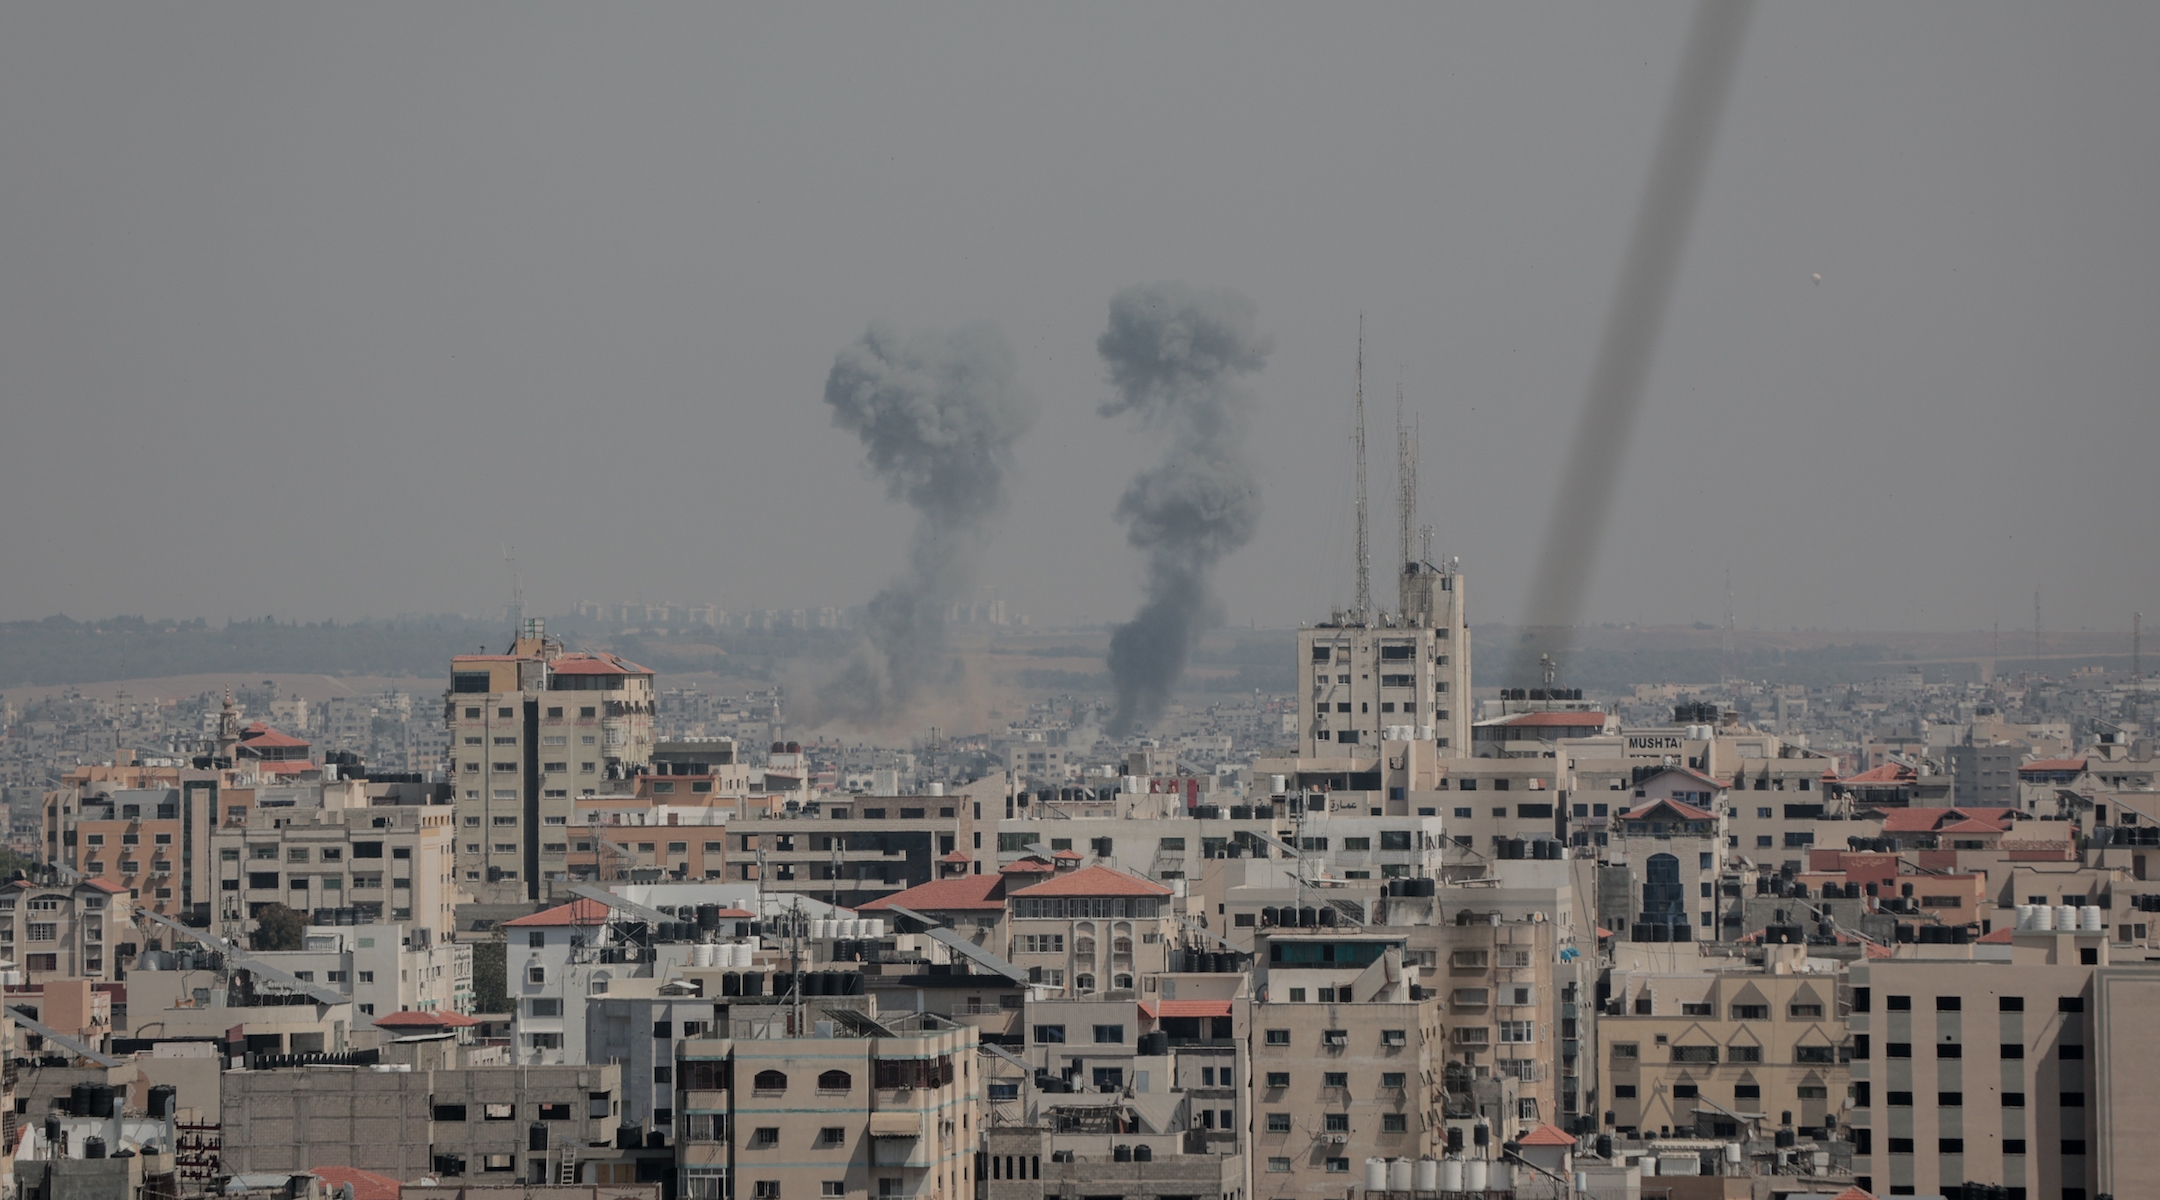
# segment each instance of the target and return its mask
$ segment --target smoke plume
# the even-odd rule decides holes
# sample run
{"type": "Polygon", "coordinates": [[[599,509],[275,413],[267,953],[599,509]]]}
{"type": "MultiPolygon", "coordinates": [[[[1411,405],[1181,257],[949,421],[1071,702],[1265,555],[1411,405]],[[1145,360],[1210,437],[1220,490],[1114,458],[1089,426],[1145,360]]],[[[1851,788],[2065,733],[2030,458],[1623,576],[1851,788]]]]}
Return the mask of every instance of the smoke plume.
{"type": "Polygon", "coordinates": [[[1111,299],[1109,327],[1096,344],[1118,396],[1100,408],[1103,415],[1137,414],[1144,428],[1168,440],[1163,462],[1136,475],[1116,507],[1130,543],[1147,555],[1146,600],[1133,619],[1115,631],[1108,657],[1118,702],[1108,732],[1119,736],[1160,714],[1206,626],[1217,616],[1210,578],[1218,561],[1250,541],[1257,524],[1261,504],[1254,472],[1241,453],[1253,397],[1235,381],[1262,368],[1272,343],[1256,330],[1253,304],[1235,293],[1168,283],[1125,288],[1111,299]]]}
{"type": "Polygon", "coordinates": [[[862,438],[870,471],[885,482],[889,497],[912,505],[918,516],[903,572],[868,603],[862,639],[841,674],[818,690],[818,715],[860,726],[891,724],[923,695],[948,689],[960,679],[960,663],[949,650],[944,623],[946,608],[970,594],[984,548],[1008,504],[1013,444],[1036,420],[1033,400],[1017,380],[1013,353],[1001,333],[989,323],[974,323],[949,332],[924,332],[906,338],[879,324],[837,355],[824,391],[835,425],[862,438]]]}

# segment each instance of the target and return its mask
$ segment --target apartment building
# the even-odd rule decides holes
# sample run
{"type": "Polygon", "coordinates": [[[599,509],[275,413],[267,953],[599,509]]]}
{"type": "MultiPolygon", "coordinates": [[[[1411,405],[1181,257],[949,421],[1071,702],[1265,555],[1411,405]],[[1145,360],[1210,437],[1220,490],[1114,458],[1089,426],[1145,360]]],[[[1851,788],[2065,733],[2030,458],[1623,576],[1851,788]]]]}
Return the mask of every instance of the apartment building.
{"type": "Polygon", "coordinates": [[[1284,931],[1264,936],[1251,1014],[1254,1193],[1273,1197],[1336,1200],[1359,1182],[1351,1167],[1372,1157],[1405,1158],[1434,1157],[1442,1144],[1431,1102],[1444,1039],[1437,1005],[1420,997],[1417,970],[1406,965],[1400,936],[1350,935],[1338,930],[1284,931]]]}
{"type": "Polygon", "coordinates": [[[612,1064],[557,1066],[462,1066],[448,1053],[382,1071],[335,1066],[227,1071],[221,1080],[222,1169],[231,1174],[306,1170],[315,1164],[338,1163],[404,1180],[429,1176],[470,1186],[618,1182],[615,1169],[635,1158],[614,1148],[621,1091],[620,1068],[612,1064]]]}
{"type": "Polygon", "coordinates": [[[430,927],[369,923],[339,926],[310,926],[305,930],[303,950],[259,952],[254,956],[308,983],[319,983],[351,997],[355,1029],[374,1025],[378,1019],[408,1012],[470,1014],[474,1006],[472,945],[443,939],[430,927]]]}
{"type": "Polygon", "coordinates": [[[64,773],[60,787],[43,795],[43,858],[86,877],[103,879],[124,889],[142,907],[173,917],[208,906],[208,831],[215,821],[220,774],[177,767],[77,766],[64,773]]]}
{"type": "Polygon", "coordinates": [[[93,878],[81,882],[43,885],[20,879],[0,887],[0,956],[18,963],[23,982],[34,986],[57,980],[114,978],[122,957],[132,952],[132,902],[126,889],[105,879],[93,878]]]}
{"type": "Polygon", "coordinates": [[[1665,771],[1637,788],[1636,807],[1616,817],[1608,845],[1600,851],[1599,910],[1606,925],[1629,941],[1716,940],[1720,926],[1718,888],[1729,850],[1726,817],[1711,780],[1688,773],[1665,771]]]}
{"type": "Polygon", "coordinates": [[[1298,755],[1304,759],[1356,760],[1377,759],[1385,730],[1408,726],[1416,739],[1431,741],[1443,754],[1467,754],[1471,717],[1471,645],[1466,621],[1464,576],[1452,568],[1418,563],[1403,577],[1402,613],[1370,621],[1360,614],[1340,615],[1334,621],[1300,629],[1298,636],[1298,694],[1305,711],[1299,726],[1298,755]]]}
{"type": "Polygon", "coordinates": [[[1001,773],[926,795],[885,797],[837,796],[776,813],[754,812],[727,828],[726,860],[734,879],[759,882],[767,893],[795,893],[852,909],[944,876],[940,861],[953,854],[963,855],[979,873],[982,863],[995,861],[979,835],[982,805],[1002,803],[1008,780],[1001,773]]]}
{"type": "Polygon", "coordinates": [[[2160,966],[2113,962],[2106,931],[2013,931],[2008,961],[1974,961],[1970,947],[1930,946],[1931,957],[1872,959],[1852,966],[1853,1124],[1855,1182],[1880,1194],[1932,1194],[1974,1183],[2001,1185],[2037,1197],[2147,1196],[2160,1186],[2160,1159],[2149,1131],[2160,1096],[2160,1079],[2144,1067],[2152,1036],[2151,1005],[2160,1000],[2160,966]]]}
{"type": "Polygon", "coordinates": [[[1178,933],[1169,887],[1101,866],[1093,866],[1060,873],[1023,887],[1009,884],[1006,896],[1008,949],[1004,957],[1036,982],[1076,997],[1107,991],[1136,994],[1141,975],[1167,970],[1169,950],[1178,933]]]}
{"type": "Polygon", "coordinates": [[[216,917],[221,924],[251,921],[269,904],[281,904],[308,914],[315,925],[396,924],[424,934],[431,943],[448,942],[455,929],[456,906],[466,900],[466,885],[457,878],[455,809],[445,805],[383,805],[364,807],[254,807],[234,804],[210,836],[218,898],[216,917]]]}
{"type": "Polygon", "coordinates": [[[566,878],[571,853],[569,833],[575,796],[600,792],[605,781],[622,779],[649,763],[653,746],[654,672],[617,656],[599,652],[570,652],[546,636],[542,622],[530,618],[507,654],[455,656],[451,664],[451,687],[445,695],[445,724],[451,731],[461,882],[485,903],[543,899],[547,880],[566,878]]]}
{"type": "Polygon", "coordinates": [[[912,1200],[974,1200],[974,1171],[981,1124],[981,1074],[974,1030],[909,1019],[819,1019],[808,1031],[789,1033],[785,1008],[737,1004],[729,1015],[734,1038],[691,1039],[679,1043],[675,1073],[678,1193],[685,1200],[770,1200],[908,1198],[912,1200]]]}
{"type": "Polygon", "coordinates": [[[1761,964],[1682,972],[1615,969],[1610,976],[1610,998],[1598,1025],[1598,1056],[1605,1072],[1607,1131],[1632,1136],[1763,1138],[1785,1129],[1818,1141],[1836,1137],[1847,1110],[1850,1043],[1840,1004],[1845,980],[1837,963],[1807,959],[1804,946],[1767,946],[1761,964]]]}

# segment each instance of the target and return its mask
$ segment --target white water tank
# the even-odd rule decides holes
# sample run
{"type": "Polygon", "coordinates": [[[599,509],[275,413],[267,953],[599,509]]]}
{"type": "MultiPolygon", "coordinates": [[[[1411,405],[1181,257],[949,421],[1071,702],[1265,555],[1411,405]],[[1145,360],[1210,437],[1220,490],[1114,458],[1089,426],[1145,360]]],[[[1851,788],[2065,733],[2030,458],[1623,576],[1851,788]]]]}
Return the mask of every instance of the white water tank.
{"type": "Polygon", "coordinates": [[[1724,1148],[1724,1158],[1727,1163],[1737,1165],[1743,1161],[1743,1149],[1740,1143],[1735,1142],[1726,1144],[1724,1148]]]}
{"type": "Polygon", "coordinates": [[[2078,912],[2076,906],[2066,905],[2056,906],[2054,913],[2054,922],[2056,930],[2062,932],[2075,932],[2078,926],[2078,912]]]}
{"type": "Polygon", "coordinates": [[[692,946],[691,957],[691,966],[701,968],[712,967],[714,963],[714,947],[708,943],[698,943],[692,946]]]}
{"type": "Polygon", "coordinates": [[[1388,1189],[1397,1192],[1407,1192],[1411,1190],[1413,1179],[1413,1162],[1406,1158],[1396,1158],[1388,1161],[1386,1175],[1388,1189]]]}
{"type": "Polygon", "coordinates": [[[739,969],[751,969],[754,965],[755,944],[747,941],[732,943],[733,961],[732,965],[739,969]]]}
{"type": "Polygon", "coordinates": [[[928,796],[937,797],[941,797],[945,795],[944,785],[941,781],[929,784],[928,796]]]}
{"type": "Polygon", "coordinates": [[[1462,1191],[1481,1192],[1487,1189],[1488,1163],[1482,1159],[1468,1159],[1463,1162],[1463,1181],[1462,1191]]]}
{"type": "Polygon", "coordinates": [[[1368,1157],[1365,1161],[1365,1187],[1368,1192],[1385,1192],[1387,1183],[1387,1164],[1385,1159],[1377,1157],[1368,1157]]]}
{"type": "Polygon", "coordinates": [[[1495,1160],[1490,1164],[1486,1185],[1487,1191],[1507,1191],[1513,1188],[1512,1176],[1513,1164],[1505,1160],[1495,1160]]]}
{"type": "Polygon", "coordinates": [[[2033,909],[2031,929],[2038,931],[2051,931],[2054,927],[2054,917],[2055,909],[2046,905],[2034,905],[2033,909]]]}
{"type": "Polygon", "coordinates": [[[844,921],[845,929],[845,936],[851,939],[858,939],[864,936],[865,920],[858,918],[850,918],[844,921]]]}
{"type": "Polygon", "coordinates": [[[2028,931],[2034,928],[2034,912],[2035,906],[2028,904],[2021,904],[2016,906],[2016,929],[2022,931],[2028,931]]]}
{"type": "Polygon", "coordinates": [[[1271,775],[1271,795],[1281,795],[1285,793],[1286,787],[1286,776],[1281,774],[1271,775]]]}
{"type": "Polygon", "coordinates": [[[1439,1190],[1440,1182],[1440,1167],[1437,1160],[1427,1158],[1418,1160],[1414,1165],[1413,1182],[1414,1191],[1431,1192],[1439,1190]]]}
{"type": "Polygon", "coordinates": [[[1456,1158],[1449,1158],[1442,1161],[1439,1168],[1440,1192],[1458,1192],[1464,1190],[1464,1161],[1456,1158]]]}
{"type": "Polygon", "coordinates": [[[865,930],[863,936],[867,938],[883,938],[885,931],[885,921],[881,918],[870,918],[865,920],[865,930]]]}
{"type": "Polygon", "coordinates": [[[2104,926],[2101,909],[2097,906],[2081,906],[2080,911],[2080,928],[2083,933],[2099,933],[2104,931],[2104,926]]]}
{"type": "Polygon", "coordinates": [[[811,929],[811,938],[816,939],[825,939],[833,936],[833,921],[825,918],[813,918],[810,923],[811,929]]]}

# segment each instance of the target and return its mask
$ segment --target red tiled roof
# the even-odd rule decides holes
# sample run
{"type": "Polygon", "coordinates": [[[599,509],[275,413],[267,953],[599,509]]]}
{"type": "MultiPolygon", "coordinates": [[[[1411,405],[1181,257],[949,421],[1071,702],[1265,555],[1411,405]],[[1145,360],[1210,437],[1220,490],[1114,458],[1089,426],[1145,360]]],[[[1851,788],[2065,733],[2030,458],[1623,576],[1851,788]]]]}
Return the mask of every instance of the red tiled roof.
{"type": "Polygon", "coordinates": [[[2011,944],[2014,940],[2013,929],[2009,927],[1995,929],[1977,939],[1982,944],[2011,944]]]}
{"type": "Polygon", "coordinates": [[[587,898],[581,898],[571,903],[503,922],[503,927],[548,927],[601,925],[607,920],[608,906],[598,901],[587,898]]]}
{"type": "Polygon", "coordinates": [[[1850,1187],[1834,1196],[1830,1200],[1877,1200],[1872,1194],[1857,1187],[1850,1187]]]}
{"type": "Polygon", "coordinates": [[[1070,849],[1066,849],[1053,852],[1052,859],[1063,861],[1067,860],[1078,861],[1085,859],[1083,855],[1070,849]]]}
{"type": "Polygon", "coordinates": [[[1659,799],[1647,803],[1641,808],[1622,814],[1622,819],[1645,819],[1658,808],[1669,808],[1686,820],[1714,820],[1714,814],[1691,805],[1668,799],[1659,799]]]}
{"type": "Polygon", "coordinates": [[[750,911],[734,907],[724,907],[715,915],[722,919],[756,919],[756,914],[750,911]]]}
{"type": "Polygon", "coordinates": [[[1883,817],[1885,834],[1937,832],[1949,825],[1970,822],[1980,823],[1988,832],[2001,832],[2011,818],[2011,810],[2006,808],[1976,809],[1922,807],[1886,810],[1883,817]]]}
{"type": "Polygon", "coordinates": [[[111,894],[117,894],[129,891],[126,887],[102,878],[94,878],[85,880],[82,886],[90,886],[111,894]]]}
{"type": "Polygon", "coordinates": [[[2025,763],[2018,768],[2020,772],[2081,772],[2087,768],[2087,758],[2073,758],[2071,759],[2043,759],[2025,763]]]}
{"type": "Polygon", "coordinates": [[[400,1200],[402,1186],[399,1180],[349,1166],[322,1166],[309,1169],[308,1173],[324,1181],[331,1193],[335,1194],[340,1185],[351,1184],[355,1200],[400,1200]]]}
{"type": "Polygon", "coordinates": [[[1138,1002],[1141,1012],[1152,1019],[1171,1018],[1226,1017],[1231,1015],[1232,1003],[1230,999],[1213,1000],[1171,1000],[1138,1002]]]}
{"type": "Polygon", "coordinates": [[[1054,866],[1039,859],[1028,858],[1018,860],[1000,867],[999,874],[1048,874],[1054,872],[1054,866]]]}
{"type": "Polygon", "coordinates": [[[1033,898],[1060,896],[1164,896],[1172,894],[1171,888],[1103,866],[1097,865],[1055,877],[1018,890],[1011,895],[1033,898]]]}
{"type": "Polygon", "coordinates": [[[962,864],[972,861],[966,853],[956,849],[941,857],[939,861],[947,863],[962,864]]]}
{"type": "Polygon", "coordinates": [[[1888,763],[1846,778],[1842,782],[1849,785],[1857,784],[1862,785],[1891,784],[1912,781],[1918,777],[1911,768],[1895,763],[1888,763]]]}
{"type": "Polygon", "coordinates": [[[477,1019],[452,1011],[444,1010],[427,1011],[421,1010],[404,1010],[377,1018],[374,1023],[377,1027],[398,1028],[462,1028],[481,1024],[477,1019]]]}
{"type": "Polygon", "coordinates": [[[266,747],[307,747],[311,743],[266,726],[257,726],[250,729],[259,729],[261,732],[244,732],[241,744],[252,749],[260,749],[266,747]]]}
{"type": "Polygon", "coordinates": [[[1576,1144],[1576,1138],[1551,1124],[1545,1124],[1516,1140],[1520,1146],[1564,1146],[1571,1147],[1576,1144]]]}
{"type": "Polygon", "coordinates": [[[1004,907],[1003,890],[1005,878],[995,875],[970,875],[953,879],[933,881],[857,906],[856,912],[884,912],[896,905],[918,911],[999,910],[1004,907]]]}

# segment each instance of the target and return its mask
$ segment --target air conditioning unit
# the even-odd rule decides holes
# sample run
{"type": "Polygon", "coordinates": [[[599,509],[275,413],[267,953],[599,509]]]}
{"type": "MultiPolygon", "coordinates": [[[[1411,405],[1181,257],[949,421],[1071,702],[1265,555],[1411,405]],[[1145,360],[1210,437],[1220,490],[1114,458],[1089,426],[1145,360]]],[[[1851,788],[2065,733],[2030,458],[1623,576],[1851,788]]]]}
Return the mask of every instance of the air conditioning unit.
{"type": "Polygon", "coordinates": [[[1347,1143],[1348,1135],[1341,1133],[1323,1134],[1323,1141],[1328,1144],[1337,1145],[1342,1145],[1347,1143]]]}

